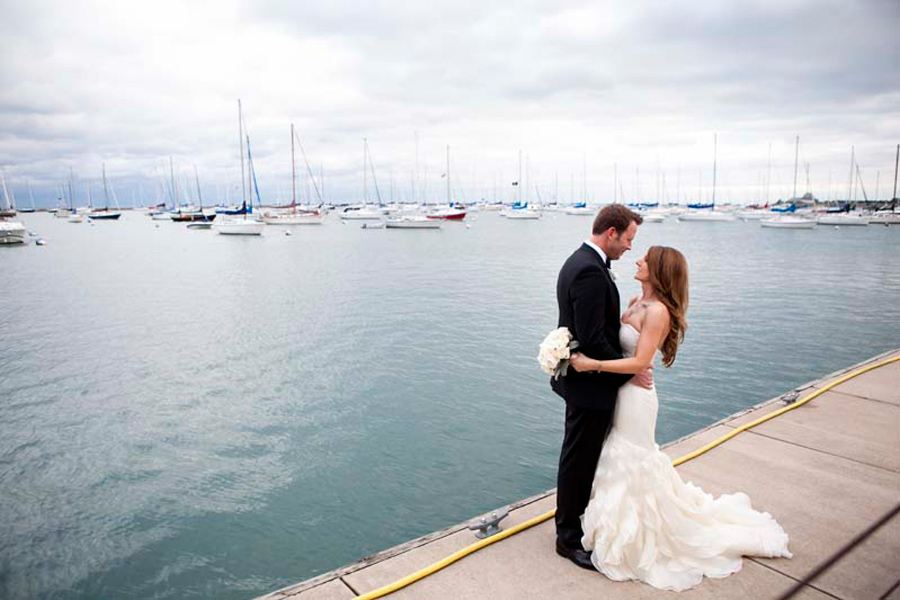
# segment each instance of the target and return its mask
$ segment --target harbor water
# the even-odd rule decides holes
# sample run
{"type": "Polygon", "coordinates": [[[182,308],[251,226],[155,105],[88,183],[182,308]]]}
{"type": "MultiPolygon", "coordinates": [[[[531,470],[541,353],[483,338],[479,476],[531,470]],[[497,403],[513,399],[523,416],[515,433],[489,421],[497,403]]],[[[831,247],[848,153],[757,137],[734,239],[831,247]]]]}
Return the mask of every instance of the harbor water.
{"type": "MultiPolygon", "coordinates": [[[[436,230],[369,230],[331,215],[325,225],[291,229],[268,227],[260,238],[233,238],[162,222],[133,211],[117,222],[70,223],[47,214],[21,215],[28,228],[47,240],[47,245],[0,248],[5,281],[0,293],[0,598],[251,598],[555,486],[556,463],[563,430],[563,402],[552,393],[536,361],[538,343],[556,324],[555,279],[562,262],[589,234],[590,218],[548,212],[540,221],[507,220],[486,211],[436,230]]],[[[900,346],[900,228],[880,226],[777,230],[741,222],[643,224],[632,252],[613,265],[624,300],[638,292],[633,263],[651,244],[675,245],[691,263],[691,299],[687,337],[673,368],[655,370],[660,399],[658,442],[670,441],[823,374],[900,346]]]]}

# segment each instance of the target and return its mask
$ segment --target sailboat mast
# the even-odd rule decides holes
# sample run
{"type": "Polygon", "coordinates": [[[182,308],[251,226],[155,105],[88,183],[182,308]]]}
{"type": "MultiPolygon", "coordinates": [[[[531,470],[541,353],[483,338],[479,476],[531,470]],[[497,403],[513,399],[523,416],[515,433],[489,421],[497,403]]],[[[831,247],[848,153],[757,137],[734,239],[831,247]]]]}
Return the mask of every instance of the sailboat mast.
{"type": "Polygon", "coordinates": [[[176,184],[174,176],[173,163],[171,155],[170,158],[170,175],[172,191],[173,209],[175,209],[178,207],[177,192],[176,184]]]}
{"type": "Polygon", "coordinates": [[[618,182],[617,167],[617,163],[614,163],[614,203],[618,203],[618,182]]]}
{"type": "Polygon", "coordinates": [[[848,194],[847,199],[849,202],[852,198],[854,179],[854,174],[855,154],[855,150],[854,146],[851,146],[851,153],[850,170],[848,186],[848,194]]]}
{"type": "Polygon", "coordinates": [[[363,205],[367,205],[367,177],[368,161],[367,144],[367,140],[368,139],[364,138],[364,157],[363,166],[364,178],[363,201],[363,205]]]}
{"type": "Polygon", "coordinates": [[[200,189],[198,170],[195,164],[194,166],[195,176],[195,180],[198,196],[199,207],[202,212],[203,206],[202,202],[201,187],[200,189]]]}
{"type": "Polygon", "coordinates": [[[521,206],[521,198],[522,176],[522,152],[523,151],[519,150],[518,173],[518,179],[516,183],[517,200],[517,204],[521,206]]]}
{"type": "Polygon", "coordinates": [[[446,190],[447,204],[450,205],[451,204],[450,191],[450,152],[449,145],[446,145],[446,190]]]}
{"type": "Polygon", "coordinates": [[[242,208],[246,208],[247,199],[247,195],[245,179],[244,147],[243,141],[244,141],[243,127],[242,112],[241,100],[238,98],[239,126],[239,148],[241,164],[241,176],[242,198],[242,208]]]}
{"type": "Polygon", "coordinates": [[[898,166],[900,166],[900,144],[898,144],[897,147],[895,159],[895,173],[893,189],[892,200],[897,200],[897,192],[898,170],[898,166]]]}
{"type": "Polygon", "coordinates": [[[714,134],[714,151],[713,180],[712,195],[712,199],[713,211],[715,208],[715,196],[716,190],[717,168],[717,134],[714,134]]]}
{"type": "Polygon", "coordinates": [[[413,200],[413,204],[418,204],[417,197],[418,182],[419,162],[419,136],[418,131],[415,131],[414,138],[415,136],[415,156],[413,180],[413,187],[412,192],[413,200]]]}
{"type": "Polygon", "coordinates": [[[74,206],[74,198],[73,185],[72,181],[74,176],[72,168],[70,166],[70,175],[68,183],[70,209],[74,211],[75,207],[74,206]]]}
{"type": "Polygon", "coordinates": [[[771,169],[771,164],[772,146],[770,141],[768,148],[767,174],[766,179],[766,190],[765,194],[766,206],[768,206],[770,199],[770,191],[771,169]]]}
{"type": "Polygon", "coordinates": [[[295,124],[291,123],[291,155],[292,177],[292,207],[295,207],[296,203],[296,178],[295,159],[294,136],[294,125],[295,124]]]}
{"type": "Polygon", "coordinates": [[[798,164],[799,148],[799,136],[796,136],[795,141],[795,162],[794,169],[793,190],[792,199],[796,199],[797,197],[796,191],[797,183],[798,164]]]}
{"type": "Polygon", "coordinates": [[[105,162],[102,165],[102,173],[103,183],[104,195],[107,208],[110,203],[109,198],[109,194],[107,181],[105,167],[105,162]]]}

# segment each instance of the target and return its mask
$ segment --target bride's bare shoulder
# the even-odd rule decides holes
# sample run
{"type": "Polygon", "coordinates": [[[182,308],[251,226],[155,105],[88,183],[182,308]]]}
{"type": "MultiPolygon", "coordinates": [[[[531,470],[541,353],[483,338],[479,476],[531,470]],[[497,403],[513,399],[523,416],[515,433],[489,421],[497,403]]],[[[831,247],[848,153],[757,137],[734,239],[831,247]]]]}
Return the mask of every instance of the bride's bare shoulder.
{"type": "Polygon", "coordinates": [[[670,317],[667,307],[661,302],[657,301],[654,301],[646,303],[646,317],[666,323],[669,321],[670,317]]]}

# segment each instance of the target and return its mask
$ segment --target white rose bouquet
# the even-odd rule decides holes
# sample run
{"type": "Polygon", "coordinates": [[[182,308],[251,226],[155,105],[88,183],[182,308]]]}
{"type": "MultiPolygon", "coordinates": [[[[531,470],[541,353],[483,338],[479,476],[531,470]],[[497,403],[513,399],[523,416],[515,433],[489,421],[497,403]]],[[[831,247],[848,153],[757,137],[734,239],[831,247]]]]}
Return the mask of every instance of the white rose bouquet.
{"type": "Polygon", "coordinates": [[[539,354],[537,358],[542,370],[556,379],[566,375],[572,350],[578,348],[578,341],[573,339],[567,327],[560,327],[550,332],[540,345],[539,354]]]}

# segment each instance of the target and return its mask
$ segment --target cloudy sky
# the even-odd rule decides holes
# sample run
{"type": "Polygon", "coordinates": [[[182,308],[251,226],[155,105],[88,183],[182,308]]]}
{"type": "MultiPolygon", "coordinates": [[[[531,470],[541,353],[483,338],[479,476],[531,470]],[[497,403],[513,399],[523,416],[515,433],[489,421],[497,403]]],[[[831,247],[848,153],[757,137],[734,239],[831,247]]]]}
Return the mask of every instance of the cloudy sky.
{"type": "MultiPolygon", "coordinates": [[[[26,204],[29,181],[39,204],[56,204],[57,189],[74,174],[77,201],[84,205],[89,184],[97,194],[103,163],[123,205],[163,200],[171,156],[180,196],[193,199],[195,165],[206,201],[236,200],[240,194],[237,100],[241,98],[264,202],[290,198],[290,123],[294,123],[316,178],[322,174],[329,202],[359,201],[363,186],[363,138],[367,138],[380,193],[384,199],[416,200],[443,199],[448,145],[454,197],[467,200],[510,196],[522,153],[523,187],[533,198],[581,199],[583,187],[590,201],[688,199],[711,193],[714,134],[717,138],[717,199],[744,202],[764,199],[767,185],[772,200],[792,192],[795,136],[800,136],[799,194],[806,190],[807,170],[812,191],[821,198],[846,197],[853,145],[868,196],[890,197],[896,145],[900,137],[900,0],[621,1],[617,2],[357,1],[298,2],[287,0],[182,2],[0,0],[0,165],[20,204],[26,204]]],[[[301,197],[310,193],[309,179],[298,148],[301,197]]]]}

